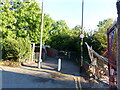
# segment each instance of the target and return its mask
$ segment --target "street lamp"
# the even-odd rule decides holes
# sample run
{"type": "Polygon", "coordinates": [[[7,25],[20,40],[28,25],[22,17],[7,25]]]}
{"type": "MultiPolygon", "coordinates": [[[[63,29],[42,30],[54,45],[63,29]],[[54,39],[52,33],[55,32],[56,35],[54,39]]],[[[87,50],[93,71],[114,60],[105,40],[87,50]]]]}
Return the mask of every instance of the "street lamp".
{"type": "Polygon", "coordinates": [[[44,0],[42,0],[42,14],[41,21],[41,25],[40,30],[41,28],[40,37],[40,52],[39,57],[38,68],[41,68],[42,66],[42,39],[43,27],[44,14],[43,10],[44,0]]]}
{"type": "Polygon", "coordinates": [[[84,0],[82,0],[82,23],[81,21],[82,31],[83,29],[83,21],[84,9],[84,0]]]}
{"type": "MultiPolygon", "coordinates": [[[[81,58],[80,71],[81,74],[83,67],[83,49],[82,45],[83,47],[83,42],[84,34],[83,34],[80,35],[81,41],[81,58]]],[[[83,33],[83,20],[84,8],[84,0],[82,0],[82,20],[81,25],[82,29],[81,27],[82,30],[82,34],[83,33]]]]}

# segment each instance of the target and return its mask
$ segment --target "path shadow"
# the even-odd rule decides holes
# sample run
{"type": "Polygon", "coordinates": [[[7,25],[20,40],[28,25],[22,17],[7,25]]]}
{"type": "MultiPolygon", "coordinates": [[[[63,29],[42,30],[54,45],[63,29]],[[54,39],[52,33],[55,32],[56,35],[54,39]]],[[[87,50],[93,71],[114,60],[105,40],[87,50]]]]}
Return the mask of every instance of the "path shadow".
{"type": "Polygon", "coordinates": [[[57,71],[57,68],[52,69],[43,67],[41,69],[49,70],[53,71],[57,71]]]}
{"type": "MultiPolygon", "coordinates": [[[[41,72],[40,70],[34,70],[32,68],[39,68],[35,66],[35,67],[34,66],[28,66],[28,65],[25,65],[24,67],[20,67],[21,69],[31,70],[31,71],[40,71],[41,72]],[[30,67],[29,69],[28,68],[24,68],[24,67],[30,67]],[[31,69],[30,69],[31,68],[31,69]]],[[[51,70],[51,71],[57,71],[57,68],[54,68],[54,69],[49,69],[49,68],[41,67],[40,69],[51,70]]]]}
{"type": "MultiPolygon", "coordinates": [[[[47,78],[42,77],[38,77],[31,75],[18,73],[14,72],[6,71],[2,71],[2,77],[3,75],[2,80],[2,87],[5,88],[33,88],[31,87],[36,88],[37,88],[37,87],[33,87],[37,85],[34,84],[38,84],[48,82],[50,80],[52,80],[47,78]],[[39,83],[37,83],[38,81],[36,80],[39,80],[39,83]]],[[[41,87],[38,87],[38,89],[39,88],[41,87]]]]}
{"type": "Polygon", "coordinates": [[[21,66],[33,68],[39,68],[37,66],[33,66],[27,65],[23,65],[21,66]]]}
{"type": "MultiPolygon", "coordinates": [[[[55,71],[57,71],[57,69],[56,65],[52,64],[54,63],[50,63],[46,62],[48,63],[44,62],[43,61],[42,66],[40,69],[50,70],[55,71]],[[48,66],[48,64],[49,64],[49,65],[48,66]]],[[[24,65],[21,66],[25,67],[34,68],[38,68],[38,66],[34,66],[22,64],[24,65]]],[[[28,70],[32,70],[33,69],[28,69],[28,70]]],[[[24,69],[25,69],[25,68],[24,67],[24,69]]],[[[35,70],[33,70],[33,71],[34,71],[35,70]]]]}
{"type": "Polygon", "coordinates": [[[66,74],[77,76],[80,76],[80,72],[78,71],[80,71],[79,66],[74,63],[71,61],[63,59],[62,62],[62,67],[60,72],[66,74]]]}
{"type": "Polygon", "coordinates": [[[3,90],[5,88],[17,88],[15,89],[20,88],[75,88],[74,82],[73,81],[69,81],[68,83],[68,81],[56,80],[52,78],[46,77],[42,77],[44,76],[43,74],[40,78],[40,75],[39,77],[27,74],[22,73],[24,74],[14,72],[6,71],[2,71],[2,77],[3,75],[2,80],[2,86],[3,90]]]}
{"type": "MultiPolygon", "coordinates": [[[[74,63],[73,62],[68,60],[62,59],[61,67],[61,71],[59,71],[61,73],[71,75],[77,76],[81,76],[79,70],[80,72],[79,66],[74,63]]],[[[58,66],[57,62],[58,63],[57,59],[53,58],[46,57],[48,58],[43,62],[42,63],[42,68],[41,69],[49,70],[54,71],[58,71],[58,66]]],[[[39,68],[37,66],[27,65],[23,65],[24,67],[37,68],[39,68]]],[[[29,70],[30,70],[30,69],[29,68],[29,70]]],[[[31,68],[31,70],[32,70],[32,69],[31,68]]],[[[33,69],[33,71],[34,71],[34,70],[33,69]]]]}

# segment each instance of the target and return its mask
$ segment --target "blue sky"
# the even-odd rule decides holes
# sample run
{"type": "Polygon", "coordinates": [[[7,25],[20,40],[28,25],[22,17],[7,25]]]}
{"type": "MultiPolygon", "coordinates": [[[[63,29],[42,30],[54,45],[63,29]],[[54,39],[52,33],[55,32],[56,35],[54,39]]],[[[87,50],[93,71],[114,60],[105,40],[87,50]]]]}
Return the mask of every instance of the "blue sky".
{"type": "MultiPolygon", "coordinates": [[[[67,24],[70,28],[72,28],[77,25],[81,25],[81,14],[82,10],[81,12],[82,3],[81,5],[82,0],[44,0],[44,12],[48,14],[56,21],[61,20],[65,20],[67,24]]],[[[118,0],[114,1],[116,0],[84,0],[85,5],[84,6],[84,28],[89,29],[94,29],[98,28],[96,27],[99,22],[99,21],[103,21],[105,19],[111,18],[115,19],[117,18],[116,1],[118,0]]],[[[38,2],[42,2],[42,0],[37,0],[38,2]]],[[[41,3],[40,6],[41,8],[41,3]]]]}

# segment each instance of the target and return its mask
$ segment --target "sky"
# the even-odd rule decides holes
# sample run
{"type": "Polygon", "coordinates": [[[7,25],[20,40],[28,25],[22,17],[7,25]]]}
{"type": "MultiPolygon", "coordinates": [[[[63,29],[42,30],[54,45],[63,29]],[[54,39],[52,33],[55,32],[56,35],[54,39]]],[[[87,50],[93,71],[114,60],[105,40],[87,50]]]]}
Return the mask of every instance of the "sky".
{"type": "MultiPolygon", "coordinates": [[[[61,20],[65,20],[67,24],[71,29],[75,27],[77,25],[81,25],[82,17],[82,0],[44,0],[44,13],[49,14],[51,16],[53,20],[57,21],[61,20]]],[[[114,1],[116,0],[84,0],[84,12],[83,27],[87,30],[92,30],[96,29],[99,22],[100,21],[102,21],[109,18],[114,18],[112,19],[116,20],[117,16],[116,1],[118,0],[114,1]]],[[[40,8],[41,6],[41,4],[42,0],[36,0],[40,3],[40,8]]]]}

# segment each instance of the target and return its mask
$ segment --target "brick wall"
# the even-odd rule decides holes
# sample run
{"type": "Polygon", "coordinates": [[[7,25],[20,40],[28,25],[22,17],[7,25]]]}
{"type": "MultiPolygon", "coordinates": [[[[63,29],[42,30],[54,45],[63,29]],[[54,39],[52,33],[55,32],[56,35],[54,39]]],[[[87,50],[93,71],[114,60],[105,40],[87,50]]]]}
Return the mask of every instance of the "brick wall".
{"type": "Polygon", "coordinates": [[[47,54],[47,56],[55,58],[59,57],[58,56],[58,51],[56,49],[50,48],[46,48],[47,54]]]}

